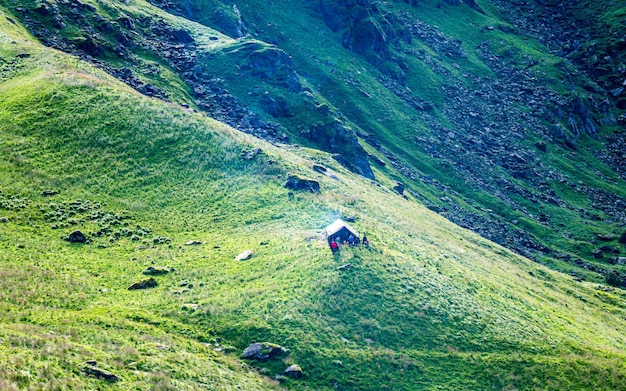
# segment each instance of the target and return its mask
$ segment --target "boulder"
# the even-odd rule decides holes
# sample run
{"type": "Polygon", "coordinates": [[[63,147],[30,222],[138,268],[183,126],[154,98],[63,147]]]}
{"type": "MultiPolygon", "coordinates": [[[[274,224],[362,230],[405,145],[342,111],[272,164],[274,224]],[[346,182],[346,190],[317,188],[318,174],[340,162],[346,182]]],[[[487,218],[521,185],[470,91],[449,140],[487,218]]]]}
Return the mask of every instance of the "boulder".
{"type": "Polygon", "coordinates": [[[242,252],[235,257],[235,260],[240,261],[242,261],[247,260],[251,258],[253,253],[252,250],[246,250],[242,252]]]}
{"type": "Polygon", "coordinates": [[[617,235],[613,234],[598,234],[597,236],[598,240],[603,241],[612,241],[616,239],[617,239],[617,235]]]}
{"type": "Polygon", "coordinates": [[[161,266],[150,266],[142,272],[145,275],[163,275],[171,272],[171,269],[167,267],[161,266]]]}
{"type": "Polygon", "coordinates": [[[396,186],[393,187],[393,191],[394,189],[398,194],[403,195],[405,189],[405,185],[403,183],[399,182],[397,182],[396,186]]]}
{"type": "Polygon", "coordinates": [[[67,239],[70,243],[85,243],[87,239],[85,235],[80,231],[75,231],[71,233],[67,239]]]}
{"type": "Polygon", "coordinates": [[[262,343],[253,343],[248,346],[243,352],[241,356],[242,359],[252,359],[257,360],[264,361],[270,358],[276,357],[287,354],[288,350],[276,344],[268,342],[264,342],[262,343]]]}
{"type": "Polygon", "coordinates": [[[611,253],[615,250],[610,246],[606,245],[607,246],[602,246],[599,250],[605,253],[611,253]]]}
{"type": "Polygon", "coordinates": [[[338,270],[344,271],[351,267],[353,265],[350,263],[348,263],[338,267],[338,270]]]}
{"type": "Polygon", "coordinates": [[[319,182],[313,180],[305,179],[291,174],[288,178],[284,186],[285,187],[292,190],[307,191],[313,193],[320,193],[320,186],[319,182]]]}
{"type": "Polygon", "coordinates": [[[157,281],[153,278],[151,276],[151,278],[139,281],[139,282],[134,283],[127,288],[129,290],[135,290],[152,288],[157,286],[158,285],[157,281]]]}
{"type": "Polygon", "coordinates": [[[624,244],[626,244],[626,232],[625,232],[620,236],[619,241],[619,243],[624,244]]]}
{"type": "Polygon", "coordinates": [[[321,165],[315,164],[313,164],[312,169],[317,172],[325,175],[327,172],[328,171],[327,168],[321,165]]]}
{"type": "Polygon", "coordinates": [[[185,242],[186,247],[187,246],[200,245],[203,243],[201,241],[193,240],[189,240],[185,242]]]}
{"type": "Polygon", "coordinates": [[[89,376],[93,376],[97,378],[102,379],[108,382],[116,382],[120,380],[118,376],[95,365],[95,361],[89,361],[86,366],[82,370],[82,372],[89,376]]]}
{"type": "Polygon", "coordinates": [[[76,47],[81,50],[93,57],[97,57],[103,52],[104,48],[103,44],[99,41],[90,36],[86,37],[79,37],[71,40],[76,46],[76,47]]]}
{"type": "Polygon", "coordinates": [[[294,364],[285,369],[284,373],[288,376],[294,378],[300,378],[304,375],[300,366],[296,364],[294,364]]]}

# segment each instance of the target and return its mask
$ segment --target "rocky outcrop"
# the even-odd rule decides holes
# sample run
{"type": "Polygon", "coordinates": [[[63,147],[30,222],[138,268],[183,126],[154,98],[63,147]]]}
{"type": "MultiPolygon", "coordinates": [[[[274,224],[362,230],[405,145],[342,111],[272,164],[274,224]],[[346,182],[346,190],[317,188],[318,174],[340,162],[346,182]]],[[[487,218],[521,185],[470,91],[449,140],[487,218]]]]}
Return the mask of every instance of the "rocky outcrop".
{"type": "Polygon", "coordinates": [[[252,257],[253,251],[251,250],[245,250],[237,255],[234,259],[237,261],[241,261],[248,260],[252,257]]]}
{"type": "Polygon", "coordinates": [[[399,195],[403,195],[405,190],[405,186],[403,183],[399,182],[397,182],[397,183],[393,188],[393,190],[397,192],[399,195]]]}
{"type": "Polygon", "coordinates": [[[320,193],[320,185],[318,181],[303,178],[296,175],[290,175],[284,185],[284,187],[291,190],[302,191],[306,191],[312,193],[320,193]]]}
{"type": "Polygon", "coordinates": [[[67,240],[71,243],[86,243],[87,239],[85,235],[80,231],[74,231],[68,236],[67,240]]]}
{"type": "MultiPolygon", "coordinates": [[[[243,21],[240,12],[234,3],[233,6],[229,8],[223,7],[219,7],[214,11],[210,17],[213,27],[227,35],[234,38],[243,38],[248,32],[248,31],[243,21]]],[[[193,20],[193,15],[186,15],[191,19],[193,20]]]]}
{"type": "Polygon", "coordinates": [[[82,368],[82,372],[87,375],[95,377],[106,381],[112,383],[118,382],[120,379],[118,376],[111,372],[98,367],[96,361],[89,361],[87,365],[82,368]]]}
{"type": "Polygon", "coordinates": [[[270,80],[272,84],[283,87],[292,92],[299,92],[301,88],[300,82],[298,76],[295,71],[293,60],[285,51],[272,46],[267,47],[261,47],[251,52],[248,58],[247,64],[243,64],[243,69],[249,69],[252,75],[261,79],[270,80]]]}
{"type": "Polygon", "coordinates": [[[598,139],[598,128],[592,117],[589,109],[587,105],[580,97],[576,97],[571,104],[571,113],[568,119],[568,123],[570,126],[571,131],[576,137],[580,137],[583,133],[595,139],[598,139]]]}
{"type": "Polygon", "coordinates": [[[301,367],[300,366],[296,364],[292,364],[287,368],[285,369],[284,374],[292,378],[300,378],[303,376],[303,372],[301,367]]]}
{"type": "Polygon", "coordinates": [[[295,114],[291,110],[288,102],[284,97],[280,96],[272,96],[267,94],[262,97],[260,101],[261,107],[265,112],[276,118],[283,117],[291,117],[295,114]]]}
{"type": "Polygon", "coordinates": [[[151,278],[143,280],[140,281],[132,284],[126,289],[130,290],[139,290],[152,288],[158,286],[158,285],[157,281],[153,278],[151,276],[151,278]]]}
{"type": "Polygon", "coordinates": [[[240,357],[243,359],[249,359],[254,360],[265,361],[269,359],[279,357],[288,354],[288,350],[276,344],[268,342],[263,342],[261,343],[253,343],[248,346],[243,352],[240,357]]]}
{"type": "Polygon", "coordinates": [[[359,174],[367,178],[374,179],[374,175],[369,163],[366,152],[359,144],[353,130],[344,125],[342,121],[335,117],[332,122],[317,125],[309,128],[301,132],[301,135],[320,146],[324,150],[334,152],[333,158],[351,171],[359,174]]]}
{"type": "Polygon", "coordinates": [[[171,272],[171,270],[169,267],[161,266],[149,266],[149,267],[144,270],[143,270],[142,274],[147,275],[163,275],[167,274],[171,272]]]}
{"type": "Polygon", "coordinates": [[[315,16],[321,17],[327,26],[335,32],[342,32],[341,42],[344,47],[359,54],[371,54],[365,57],[374,64],[380,65],[387,56],[391,39],[395,36],[392,16],[388,13],[382,13],[378,2],[363,0],[345,0],[335,1],[321,0],[317,6],[315,16]]]}
{"type": "Polygon", "coordinates": [[[373,52],[383,57],[386,53],[389,38],[385,31],[376,19],[370,17],[355,21],[346,31],[342,39],[342,45],[348,49],[356,53],[361,54],[368,52],[373,52]]]}

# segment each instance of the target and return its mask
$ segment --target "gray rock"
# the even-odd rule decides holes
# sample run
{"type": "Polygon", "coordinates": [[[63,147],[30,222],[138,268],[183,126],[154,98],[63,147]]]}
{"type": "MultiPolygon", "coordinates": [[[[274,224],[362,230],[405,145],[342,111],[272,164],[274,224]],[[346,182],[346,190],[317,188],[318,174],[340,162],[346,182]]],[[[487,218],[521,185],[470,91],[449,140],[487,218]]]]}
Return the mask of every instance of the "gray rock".
{"type": "Polygon", "coordinates": [[[240,357],[243,359],[253,359],[257,360],[264,361],[270,358],[277,357],[288,353],[288,350],[276,344],[268,342],[261,343],[252,343],[245,349],[240,357]]]}
{"type": "Polygon", "coordinates": [[[80,231],[75,231],[71,233],[67,239],[70,243],[85,243],[87,239],[85,235],[80,231]]]}
{"type": "Polygon", "coordinates": [[[294,175],[288,177],[284,187],[292,190],[307,191],[313,193],[320,193],[320,183],[314,180],[306,179],[294,175]]]}
{"type": "Polygon", "coordinates": [[[167,267],[161,266],[150,266],[142,272],[145,275],[163,275],[171,272],[171,269],[167,267]]]}
{"type": "Polygon", "coordinates": [[[136,290],[152,288],[157,286],[158,285],[157,281],[153,278],[151,276],[151,278],[139,281],[139,282],[134,283],[127,288],[129,290],[136,290]]]}
{"type": "Polygon", "coordinates": [[[285,369],[284,373],[288,376],[294,378],[299,378],[303,376],[303,372],[301,367],[296,364],[294,364],[285,369]]]}
{"type": "Polygon", "coordinates": [[[405,189],[405,185],[403,183],[399,182],[397,182],[396,186],[393,187],[393,191],[394,189],[398,194],[403,195],[405,189]]]}
{"type": "Polygon", "coordinates": [[[597,236],[598,240],[603,241],[612,241],[616,239],[617,239],[617,235],[613,234],[598,234],[597,236]]]}
{"type": "Polygon", "coordinates": [[[120,380],[118,376],[108,371],[98,367],[95,365],[90,365],[89,363],[95,363],[95,361],[90,361],[81,371],[87,375],[93,376],[97,378],[102,379],[108,382],[117,382],[120,380]]]}
{"type": "Polygon", "coordinates": [[[350,263],[348,263],[338,267],[338,270],[344,271],[351,267],[353,265],[350,263]]]}
{"type": "Polygon", "coordinates": [[[247,260],[251,258],[253,253],[252,250],[246,250],[242,252],[235,257],[235,260],[240,261],[242,261],[247,260]]]}

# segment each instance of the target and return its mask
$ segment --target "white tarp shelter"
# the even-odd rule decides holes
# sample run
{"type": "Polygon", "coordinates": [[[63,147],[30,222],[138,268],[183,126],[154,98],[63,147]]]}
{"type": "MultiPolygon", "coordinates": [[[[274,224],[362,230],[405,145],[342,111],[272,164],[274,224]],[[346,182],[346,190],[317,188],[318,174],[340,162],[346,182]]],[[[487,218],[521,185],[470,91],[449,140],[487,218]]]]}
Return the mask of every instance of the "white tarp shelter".
{"type": "Polygon", "coordinates": [[[329,243],[339,237],[340,243],[347,241],[351,234],[354,238],[357,244],[360,240],[359,233],[353,228],[341,219],[338,219],[325,228],[325,233],[329,243]]]}

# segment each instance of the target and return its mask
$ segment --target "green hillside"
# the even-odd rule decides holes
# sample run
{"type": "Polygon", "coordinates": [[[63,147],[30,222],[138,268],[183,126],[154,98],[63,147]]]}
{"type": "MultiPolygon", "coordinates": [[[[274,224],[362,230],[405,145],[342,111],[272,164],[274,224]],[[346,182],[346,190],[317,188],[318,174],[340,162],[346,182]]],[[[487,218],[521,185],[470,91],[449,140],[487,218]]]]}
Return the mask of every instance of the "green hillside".
{"type": "Polygon", "coordinates": [[[590,0],[578,3],[435,0],[381,2],[372,0],[289,2],[194,0],[131,0],[125,1],[29,0],[5,3],[10,13],[45,45],[68,52],[97,67],[145,95],[180,104],[269,142],[298,144],[332,153],[335,159],[351,171],[376,180],[375,172],[402,183],[409,197],[458,224],[535,261],[588,281],[601,282],[609,279],[619,286],[626,286],[622,237],[626,211],[626,168],[623,157],[624,127],[626,111],[621,75],[624,42],[618,33],[626,7],[617,1],[602,8],[590,0]]]}
{"type": "MultiPolygon", "coordinates": [[[[349,58],[341,44],[317,42],[309,52],[328,50],[320,61],[347,61],[336,65],[340,72],[368,67],[356,92],[326,75],[338,71],[302,65],[307,56],[293,57],[294,67],[312,72],[297,75],[300,92],[281,84],[292,75],[286,67],[277,79],[251,75],[249,80],[284,98],[294,115],[275,118],[259,109],[263,96],[248,95],[250,84],[238,83],[227,67],[255,52],[283,58],[267,36],[237,40],[139,1],[49,2],[58,7],[89,4],[121,23],[119,11],[132,16],[138,36],[149,18],[165,18],[171,26],[190,30],[199,48],[196,55],[219,59],[197,72],[223,74],[222,95],[198,103],[185,72],[147,48],[136,47],[129,62],[105,50],[98,61],[46,47],[29,22],[55,13],[24,11],[12,3],[0,9],[0,358],[0,390],[308,390],[532,390],[620,390],[626,383],[626,292],[604,284],[604,275],[546,255],[542,261],[557,269],[575,270],[592,281],[578,280],[521,256],[435,213],[443,195],[485,215],[494,196],[485,189],[474,198],[451,186],[462,174],[432,161],[433,157],[406,143],[405,131],[429,136],[430,128],[417,120],[416,129],[401,129],[411,121],[398,98],[378,86],[368,59],[349,58]],[[267,142],[206,116],[207,110],[227,122],[220,99],[250,108],[249,122],[279,121],[279,129],[267,142]],[[338,217],[354,219],[353,227],[370,237],[371,247],[342,247],[339,254],[331,254],[321,231],[338,217]],[[277,343],[290,351],[266,361],[240,359],[243,350],[253,342],[277,343]],[[290,190],[283,186],[292,175],[320,182],[320,193],[290,190]],[[157,285],[148,289],[128,290],[129,285],[150,278],[142,272],[151,267],[168,272],[152,277],[157,285]],[[143,82],[120,80],[115,69],[126,64],[143,82]],[[373,179],[359,175],[359,163],[369,152],[373,179]],[[348,146],[334,150],[318,144],[327,136],[348,146]],[[87,243],[70,243],[67,239],[75,230],[86,234],[87,243]],[[296,363],[304,376],[294,379],[283,372],[296,363]],[[384,107],[397,127],[376,120],[384,107]],[[398,180],[406,182],[408,197],[392,190],[398,180]],[[322,124],[332,120],[342,134],[338,137],[322,124]],[[313,139],[303,128],[331,132],[313,139]],[[253,251],[250,260],[234,260],[244,249],[253,251]],[[115,379],[93,374],[96,367],[108,371],[115,379]],[[366,103],[380,94],[378,104],[366,103]],[[284,131],[291,143],[278,135],[284,131]]],[[[554,224],[566,231],[560,238],[548,226],[503,210],[548,243],[588,251],[586,262],[606,266],[609,262],[592,257],[593,244],[565,235],[572,229],[588,239],[598,233],[619,233],[619,223],[606,217],[601,220],[553,205],[554,224]]],[[[593,155],[601,141],[588,140],[590,149],[580,147],[576,156],[551,151],[546,160],[574,175],[576,160],[586,165],[574,178],[623,198],[623,180],[593,155]],[[587,171],[600,170],[603,176],[586,176],[587,171]]],[[[295,20],[271,16],[287,38],[309,33],[294,21],[310,21],[311,16],[294,6],[295,20]]],[[[566,186],[555,189],[564,201],[582,208],[589,208],[588,200],[566,186]]],[[[439,12],[477,13],[469,8],[438,8],[435,4],[423,10],[426,21],[440,18],[439,12]]],[[[472,73],[491,74],[468,49],[466,64],[472,73]]],[[[85,32],[65,18],[62,34],[75,40],[85,32]]],[[[439,109],[440,87],[425,97],[439,109]]],[[[262,6],[253,2],[237,7],[245,17],[248,7],[262,6]]],[[[20,6],[35,10],[41,4],[25,1],[20,6]]],[[[257,69],[242,67],[240,78],[257,69]]],[[[259,11],[257,25],[270,16],[259,11]]],[[[431,87],[411,85],[411,89],[425,91],[431,87]]],[[[610,245],[623,250],[615,237],[610,245]]],[[[285,43],[281,50],[297,53],[285,43]]]]}

